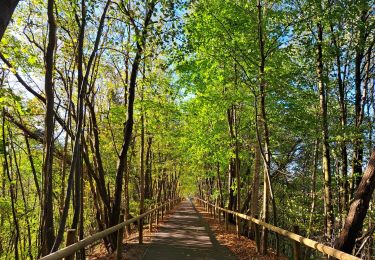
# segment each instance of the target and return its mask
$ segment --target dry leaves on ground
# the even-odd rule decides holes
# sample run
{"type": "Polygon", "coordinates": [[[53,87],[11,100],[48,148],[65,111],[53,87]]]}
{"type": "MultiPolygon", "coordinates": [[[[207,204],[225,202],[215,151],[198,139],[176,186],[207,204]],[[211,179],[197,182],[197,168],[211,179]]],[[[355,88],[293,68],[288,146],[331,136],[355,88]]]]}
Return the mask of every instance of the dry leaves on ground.
{"type": "Polygon", "coordinates": [[[215,219],[207,213],[203,207],[196,206],[196,208],[205,220],[210,226],[211,230],[215,233],[217,241],[220,243],[218,244],[225,246],[231,250],[238,259],[243,260],[255,259],[264,260],[279,259],[283,260],[288,258],[282,257],[276,258],[276,254],[271,251],[265,256],[260,255],[256,253],[256,245],[255,241],[249,239],[243,236],[237,237],[237,234],[235,232],[235,226],[229,224],[229,229],[227,232],[223,223],[223,220],[220,224],[219,221],[215,219]]]}

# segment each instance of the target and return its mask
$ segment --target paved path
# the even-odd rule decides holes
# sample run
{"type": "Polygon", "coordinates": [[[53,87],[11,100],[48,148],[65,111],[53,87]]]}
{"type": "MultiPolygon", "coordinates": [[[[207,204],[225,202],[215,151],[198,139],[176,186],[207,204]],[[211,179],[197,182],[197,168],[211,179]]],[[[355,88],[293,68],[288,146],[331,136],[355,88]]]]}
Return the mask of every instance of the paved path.
{"type": "Polygon", "coordinates": [[[175,212],[164,224],[160,226],[159,230],[153,237],[150,245],[144,255],[143,259],[148,260],[159,260],[163,259],[170,260],[179,259],[177,260],[186,259],[236,259],[233,255],[227,248],[220,245],[215,238],[214,234],[190,201],[183,201],[176,208],[175,212]]]}

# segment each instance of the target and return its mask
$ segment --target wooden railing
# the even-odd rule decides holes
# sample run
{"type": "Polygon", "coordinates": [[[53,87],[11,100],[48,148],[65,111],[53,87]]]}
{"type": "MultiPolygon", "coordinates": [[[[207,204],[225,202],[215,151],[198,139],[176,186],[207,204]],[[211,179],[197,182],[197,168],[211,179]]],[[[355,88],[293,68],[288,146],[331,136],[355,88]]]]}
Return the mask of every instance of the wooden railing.
{"type": "MultiPolygon", "coordinates": [[[[199,198],[195,198],[199,203],[205,207],[207,212],[208,212],[216,218],[217,215],[220,222],[220,212],[224,213],[225,228],[228,229],[228,214],[231,214],[237,217],[242,219],[247,220],[256,224],[263,227],[289,239],[294,241],[294,259],[300,259],[299,252],[299,244],[306,246],[330,256],[334,257],[341,260],[360,260],[360,258],[354,256],[344,252],[338,250],[308,238],[306,238],[295,233],[285,230],[262,221],[256,218],[237,212],[226,209],[215,205],[199,198]]],[[[258,228],[256,228],[256,236],[257,247],[259,247],[259,239],[258,228]]]]}
{"type": "MultiPolygon", "coordinates": [[[[121,247],[124,228],[132,223],[136,222],[136,221],[140,222],[144,218],[150,216],[149,220],[150,228],[153,220],[153,215],[155,215],[155,220],[157,225],[159,218],[159,213],[161,213],[161,217],[163,218],[165,212],[173,208],[182,199],[178,198],[173,200],[169,200],[166,202],[138,216],[126,221],[123,221],[116,225],[83,239],[62,249],[41,258],[40,260],[55,260],[64,258],[69,259],[78,251],[92,244],[97,241],[109,236],[115,232],[117,232],[118,241],[117,248],[121,247]]],[[[121,259],[121,250],[117,250],[117,259],[121,259]]],[[[123,220],[123,216],[120,216],[120,220],[123,220]]],[[[72,239],[67,238],[68,241],[72,239]]],[[[69,236],[69,229],[68,234],[69,236]]]]}

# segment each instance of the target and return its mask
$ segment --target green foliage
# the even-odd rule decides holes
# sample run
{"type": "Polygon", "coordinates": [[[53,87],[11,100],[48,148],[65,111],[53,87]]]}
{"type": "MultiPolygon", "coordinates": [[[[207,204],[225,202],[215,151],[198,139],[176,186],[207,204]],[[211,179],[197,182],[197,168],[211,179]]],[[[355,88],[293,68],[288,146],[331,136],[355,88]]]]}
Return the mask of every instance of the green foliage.
{"type": "MultiPolygon", "coordinates": [[[[239,195],[242,205],[254,189],[255,161],[256,148],[259,141],[263,152],[265,147],[264,133],[260,128],[260,78],[265,77],[265,112],[269,133],[271,157],[271,178],[281,227],[289,229],[296,223],[300,223],[301,232],[322,240],[324,223],[323,178],[320,146],[318,149],[318,162],[314,165],[314,144],[322,139],[316,69],[316,22],[323,24],[323,43],[324,83],[327,87],[329,138],[331,149],[332,188],[334,204],[339,205],[345,173],[352,179],[351,167],[342,173],[341,144],[345,144],[348,152],[347,161],[352,161],[355,140],[363,143],[364,163],[374,141],[374,107],[372,66],[365,83],[366,56],[361,63],[361,86],[366,88],[363,124],[356,126],[355,89],[355,64],[357,52],[362,49],[370,52],[373,42],[374,21],[372,15],[364,22],[360,20],[362,9],[373,5],[372,1],[340,1],[331,5],[318,1],[261,1],[263,22],[258,22],[258,7],[255,1],[204,0],[192,1],[159,0],[152,17],[141,58],[136,85],[133,134],[126,162],[130,213],[134,216],[139,214],[141,168],[150,175],[150,196],[145,201],[145,208],[149,208],[169,195],[172,185],[179,195],[193,197],[201,192],[228,205],[231,190],[234,197],[239,195]],[[338,71],[337,58],[341,59],[341,75],[344,79],[345,91],[344,99],[347,121],[343,127],[338,86],[338,71]],[[259,25],[263,28],[265,54],[264,75],[260,75],[259,25]],[[231,163],[238,155],[240,182],[236,180],[229,181],[231,163]],[[315,182],[315,211],[311,212],[313,182],[315,182]],[[361,29],[368,36],[364,43],[360,43],[361,29]],[[316,181],[311,178],[314,166],[317,173],[316,181]],[[145,140],[144,148],[140,143],[143,132],[145,140]],[[308,221],[311,216],[313,220],[311,228],[308,221]],[[141,160],[142,147],[145,155],[141,160]]],[[[11,212],[10,185],[15,186],[18,196],[14,199],[16,215],[22,229],[20,237],[22,259],[29,258],[25,241],[31,239],[33,256],[37,256],[40,230],[41,204],[37,193],[36,184],[44,191],[42,173],[45,148],[42,143],[45,123],[45,103],[26,90],[15,76],[16,72],[33,91],[44,97],[45,63],[45,51],[48,39],[46,4],[41,0],[21,1],[1,42],[0,51],[13,67],[0,63],[0,109],[10,114],[6,118],[6,141],[9,152],[9,132],[13,133],[14,153],[8,153],[12,179],[0,178],[0,258],[14,259],[14,221],[11,215],[2,212],[11,212]],[[1,250],[6,245],[10,245],[8,254],[1,250]],[[30,143],[30,155],[27,148],[25,136],[30,143]],[[20,172],[19,178],[16,171],[16,162],[20,172]]],[[[116,177],[128,114],[129,83],[138,46],[142,45],[140,32],[143,28],[147,1],[122,1],[112,4],[106,17],[102,38],[94,58],[92,71],[88,76],[89,88],[85,94],[84,133],[81,149],[87,157],[82,158],[84,237],[99,230],[98,222],[105,225],[104,203],[99,192],[99,161],[103,165],[104,190],[109,194],[111,206],[117,181],[116,177]],[[93,130],[98,132],[97,140],[93,130]]],[[[55,224],[60,222],[66,190],[76,129],[79,91],[78,80],[78,54],[81,17],[81,1],[56,0],[57,43],[54,75],[55,115],[53,181],[55,224]]],[[[105,1],[86,1],[87,17],[83,45],[83,74],[85,74],[105,1]]],[[[261,155],[258,188],[262,192],[264,163],[261,155]]],[[[0,136],[1,173],[4,173],[4,146],[0,136]]],[[[338,220],[347,213],[337,205],[334,212],[338,220]]],[[[72,223],[73,215],[71,210],[67,220],[67,227],[72,223]]],[[[243,205],[247,215],[251,205],[243,205]]],[[[257,193],[259,206],[263,197],[257,193]]],[[[336,225],[336,234],[342,228],[336,225]]]]}

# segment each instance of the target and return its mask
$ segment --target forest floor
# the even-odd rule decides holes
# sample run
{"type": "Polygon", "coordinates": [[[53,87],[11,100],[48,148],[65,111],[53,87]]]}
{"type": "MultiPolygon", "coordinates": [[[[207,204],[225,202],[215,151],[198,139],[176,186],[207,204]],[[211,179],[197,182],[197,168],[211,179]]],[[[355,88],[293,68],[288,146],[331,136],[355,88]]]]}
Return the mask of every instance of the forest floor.
{"type": "MultiPolygon", "coordinates": [[[[185,201],[169,212],[157,228],[154,224],[151,234],[147,225],[144,230],[144,244],[138,245],[138,235],[135,228],[130,236],[123,240],[123,255],[122,259],[136,260],[147,259],[180,259],[184,258],[195,259],[223,259],[222,256],[227,255],[228,259],[262,259],[260,260],[276,259],[275,253],[270,251],[268,256],[261,256],[256,253],[256,247],[255,242],[243,236],[238,238],[235,231],[235,226],[229,224],[229,230],[225,231],[224,225],[207,213],[202,207],[196,205],[190,205],[190,202],[185,201]],[[188,235],[181,236],[181,231],[188,235]],[[209,245],[209,249],[203,244],[209,245]]],[[[97,260],[106,260],[115,259],[115,254],[108,255],[103,245],[99,244],[91,250],[87,252],[87,258],[97,260]]]]}
{"type": "Polygon", "coordinates": [[[215,234],[216,238],[220,244],[220,245],[225,246],[231,250],[236,257],[240,260],[257,259],[262,260],[281,259],[279,260],[289,259],[286,257],[276,257],[276,253],[271,250],[268,250],[268,255],[264,256],[260,255],[256,252],[256,242],[244,236],[238,237],[236,231],[235,225],[229,224],[228,227],[228,231],[225,230],[225,226],[223,220],[219,223],[218,219],[214,219],[209,213],[205,211],[204,207],[202,207],[195,203],[195,207],[209,225],[211,229],[215,234]]]}

